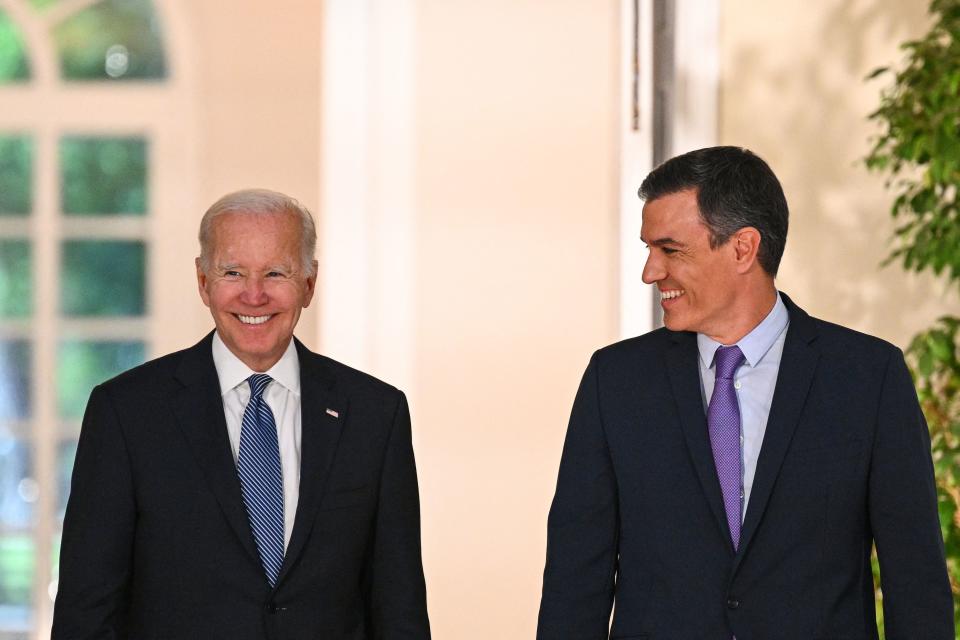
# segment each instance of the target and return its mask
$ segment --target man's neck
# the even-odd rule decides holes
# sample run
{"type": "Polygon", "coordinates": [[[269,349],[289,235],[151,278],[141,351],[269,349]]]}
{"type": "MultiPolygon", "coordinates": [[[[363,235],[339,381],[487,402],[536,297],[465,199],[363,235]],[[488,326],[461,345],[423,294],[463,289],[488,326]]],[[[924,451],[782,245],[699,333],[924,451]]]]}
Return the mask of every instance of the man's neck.
{"type": "Polygon", "coordinates": [[[773,308],[777,299],[777,291],[771,280],[770,286],[748,290],[738,297],[734,305],[732,321],[714,331],[709,331],[704,332],[707,336],[723,345],[731,345],[735,344],[760,324],[773,308]]]}

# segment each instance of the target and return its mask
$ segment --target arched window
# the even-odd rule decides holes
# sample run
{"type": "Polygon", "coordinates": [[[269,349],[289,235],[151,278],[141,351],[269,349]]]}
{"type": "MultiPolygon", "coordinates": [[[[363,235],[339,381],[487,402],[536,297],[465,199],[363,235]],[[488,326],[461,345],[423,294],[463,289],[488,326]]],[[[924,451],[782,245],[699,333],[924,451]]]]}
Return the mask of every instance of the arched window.
{"type": "Polygon", "coordinates": [[[147,359],[153,334],[155,296],[151,294],[150,273],[158,262],[156,230],[159,196],[175,177],[158,178],[157,148],[171,138],[171,122],[179,111],[160,0],[0,0],[0,203],[0,640],[47,637],[56,582],[60,532],[82,413],[92,386],[147,359]]]}

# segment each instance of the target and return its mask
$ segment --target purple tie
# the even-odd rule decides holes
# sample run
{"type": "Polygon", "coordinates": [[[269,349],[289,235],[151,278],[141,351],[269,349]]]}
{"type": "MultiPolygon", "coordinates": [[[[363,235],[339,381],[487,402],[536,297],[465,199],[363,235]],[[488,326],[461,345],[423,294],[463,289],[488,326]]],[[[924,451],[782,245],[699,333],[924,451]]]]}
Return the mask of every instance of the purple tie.
{"type": "Polygon", "coordinates": [[[743,364],[745,357],[738,346],[725,347],[721,346],[717,350],[715,356],[715,384],[707,413],[708,427],[716,470],[721,489],[728,524],[734,549],[738,549],[740,539],[743,496],[742,485],[742,468],[740,443],[741,417],[733,379],[736,370],[743,364]]]}

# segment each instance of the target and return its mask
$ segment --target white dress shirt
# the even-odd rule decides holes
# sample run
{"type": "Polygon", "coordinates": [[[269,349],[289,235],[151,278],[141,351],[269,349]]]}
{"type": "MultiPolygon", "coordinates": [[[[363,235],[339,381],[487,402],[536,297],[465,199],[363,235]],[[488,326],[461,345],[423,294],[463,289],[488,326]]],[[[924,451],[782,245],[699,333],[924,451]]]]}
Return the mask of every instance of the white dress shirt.
{"type": "MultiPolygon", "coordinates": [[[[745,357],[745,361],[734,374],[734,383],[741,415],[741,446],[743,505],[742,520],[745,516],[771,406],[789,321],[789,314],[778,292],[774,307],[761,322],[737,343],[745,357]]],[[[705,413],[715,385],[714,357],[717,349],[721,344],[703,334],[697,334],[701,385],[705,413]]]]}
{"type": "MultiPolygon", "coordinates": [[[[263,394],[264,399],[273,413],[277,428],[278,441],[282,472],[284,501],[284,529],[285,549],[289,543],[297,507],[299,495],[301,445],[301,404],[299,359],[292,339],[280,360],[265,373],[274,379],[267,386],[263,394]]],[[[235,463],[238,457],[243,414],[250,398],[250,389],[247,378],[255,373],[229,350],[216,332],[212,342],[213,357],[219,380],[229,439],[235,463]]]]}

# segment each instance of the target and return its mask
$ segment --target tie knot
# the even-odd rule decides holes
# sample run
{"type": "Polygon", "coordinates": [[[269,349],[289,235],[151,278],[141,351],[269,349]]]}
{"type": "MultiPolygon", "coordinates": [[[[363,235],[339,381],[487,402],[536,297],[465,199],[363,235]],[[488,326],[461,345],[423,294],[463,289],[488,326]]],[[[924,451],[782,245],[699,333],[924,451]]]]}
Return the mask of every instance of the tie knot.
{"type": "Polygon", "coordinates": [[[251,401],[260,398],[267,385],[273,380],[272,377],[266,374],[254,374],[247,378],[247,382],[249,383],[251,391],[251,401]]]}
{"type": "Polygon", "coordinates": [[[715,372],[716,378],[731,379],[738,368],[742,365],[745,360],[745,356],[737,345],[727,347],[722,346],[717,348],[715,355],[715,364],[716,368],[715,372]]]}

